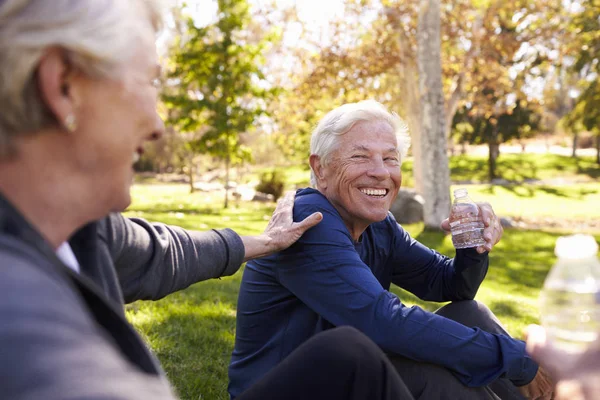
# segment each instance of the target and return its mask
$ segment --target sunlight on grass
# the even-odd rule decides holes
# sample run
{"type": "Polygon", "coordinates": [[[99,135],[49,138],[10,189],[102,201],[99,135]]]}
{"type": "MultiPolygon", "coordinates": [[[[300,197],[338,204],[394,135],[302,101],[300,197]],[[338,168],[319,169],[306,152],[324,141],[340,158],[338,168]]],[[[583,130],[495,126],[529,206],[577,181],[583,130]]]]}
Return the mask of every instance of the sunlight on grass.
{"type": "Polygon", "coordinates": [[[596,183],[589,183],[555,187],[550,187],[546,185],[514,185],[506,186],[468,185],[469,194],[475,201],[486,201],[492,204],[496,213],[502,216],[517,216],[536,217],[547,216],[569,218],[588,218],[597,214],[600,201],[600,185],[596,183]]]}

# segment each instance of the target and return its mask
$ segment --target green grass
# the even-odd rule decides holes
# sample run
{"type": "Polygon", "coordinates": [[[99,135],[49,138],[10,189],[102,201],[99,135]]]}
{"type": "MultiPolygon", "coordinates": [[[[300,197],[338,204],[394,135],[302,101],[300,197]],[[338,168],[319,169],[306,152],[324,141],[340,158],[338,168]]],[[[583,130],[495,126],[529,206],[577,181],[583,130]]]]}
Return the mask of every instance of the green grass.
{"type": "MultiPolygon", "coordinates": [[[[556,217],[572,219],[585,219],[599,214],[600,194],[600,185],[596,183],[577,184],[556,186],[529,184],[500,186],[486,185],[475,185],[461,186],[468,188],[469,194],[476,201],[488,201],[499,216],[556,217]]],[[[454,184],[453,188],[460,186],[454,184]]]]}
{"type": "MultiPolygon", "coordinates": [[[[239,271],[235,276],[200,283],[157,302],[137,302],[127,307],[127,316],[156,353],[181,399],[227,399],[227,367],[234,341],[237,294],[241,278],[239,271]]],[[[538,321],[537,298],[546,273],[554,262],[553,247],[557,237],[568,232],[529,231],[509,229],[490,256],[490,270],[476,298],[491,308],[514,336],[521,337],[525,326],[538,321]]],[[[174,224],[190,229],[205,230],[211,228],[231,227],[241,234],[255,234],[263,231],[275,204],[234,203],[227,211],[222,209],[223,198],[203,193],[189,194],[186,184],[156,185],[136,185],[133,190],[133,205],[126,214],[174,224]]],[[[469,185],[471,196],[478,200],[489,200],[499,215],[523,215],[559,218],[599,218],[600,182],[561,186],[516,184],[509,186],[469,185]]],[[[532,162],[538,169],[520,171],[520,167],[504,166],[504,174],[512,173],[528,179],[534,175],[539,179],[560,176],[571,178],[598,178],[598,168],[585,160],[577,162],[567,157],[551,156],[537,157],[521,157],[517,164],[532,162]]],[[[438,232],[423,231],[422,224],[404,226],[419,241],[448,255],[454,254],[450,238],[438,232]]],[[[475,157],[467,157],[467,162],[452,159],[454,181],[461,181],[468,176],[475,181],[483,177],[480,162],[475,157]]],[[[417,304],[429,310],[435,310],[440,304],[423,302],[395,287],[394,292],[407,304],[417,304]]],[[[285,169],[287,176],[296,183],[302,183],[309,175],[301,167],[285,169]]],[[[410,169],[409,162],[402,167],[410,169]]],[[[595,237],[600,242],[600,233],[595,237]]]]}
{"type": "MultiPolygon", "coordinates": [[[[571,179],[575,178],[589,180],[600,178],[600,168],[593,157],[581,157],[575,158],[552,154],[501,154],[497,162],[497,176],[510,181],[519,182],[526,180],[548,180],[558,178],[571,179]]],[[[451,174],[453,182],[469,181],[480,183],[488,181],[487,156],[455,156],[450,159],[451,174]]]]}

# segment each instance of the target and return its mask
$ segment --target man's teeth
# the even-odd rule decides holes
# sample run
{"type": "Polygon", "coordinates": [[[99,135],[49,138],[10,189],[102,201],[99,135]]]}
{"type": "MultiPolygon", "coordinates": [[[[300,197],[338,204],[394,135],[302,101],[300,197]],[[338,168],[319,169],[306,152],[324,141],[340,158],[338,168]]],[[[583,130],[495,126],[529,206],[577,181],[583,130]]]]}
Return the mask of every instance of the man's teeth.
{"type": "Polygon", "coordinates": [[[373,196],[385,196],[386,194],[386,189],[361,189],[361,193],[362,192],[365,194],[373,196]]]}
{"type": "Polygon", "coordinates": [[[133,162],[134,164],[138,162],[140,158],[140,155],[137,151],[133,153],[133,162]]]}

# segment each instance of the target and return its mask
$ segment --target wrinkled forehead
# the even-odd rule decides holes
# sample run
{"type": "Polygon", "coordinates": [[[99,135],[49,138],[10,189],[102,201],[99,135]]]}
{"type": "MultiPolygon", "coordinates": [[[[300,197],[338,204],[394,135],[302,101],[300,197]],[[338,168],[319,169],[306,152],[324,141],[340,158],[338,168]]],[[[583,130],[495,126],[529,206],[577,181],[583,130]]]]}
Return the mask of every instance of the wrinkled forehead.
{"type": "Polygon", "coordinates": [[[355,124],[344,134],[338,136],[338,148],[370,150],[376,149],[380,150],[385,149],[398,150],[398,141],[393,127],[386,120],[375,120],[373,121],[359,121],[355,124]]]}

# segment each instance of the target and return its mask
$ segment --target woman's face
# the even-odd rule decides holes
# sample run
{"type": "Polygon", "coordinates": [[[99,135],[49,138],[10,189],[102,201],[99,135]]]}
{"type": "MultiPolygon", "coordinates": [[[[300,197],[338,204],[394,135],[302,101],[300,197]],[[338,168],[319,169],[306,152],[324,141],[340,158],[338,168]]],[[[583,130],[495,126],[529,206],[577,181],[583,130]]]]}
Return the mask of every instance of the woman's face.
{"type": "Polygon", "coordinates": [[[162,135],[165,126],[156,111],[157,93],[156,81],[160,72],[153,35],[149,35],[149,40],[138,40],[129,61],[123,68],[120,80],[96,79],[82,76],[78,77],[80,90],[79,101],[76,106],[77,130],[72,134],[74,143],[73,154],[77,169],[93,192],[95,200],[103,212],[123,211],[130,203],[130,188],[133,177],[133,164],[142,153],[146,141],[155,140],[162,135]]]}

